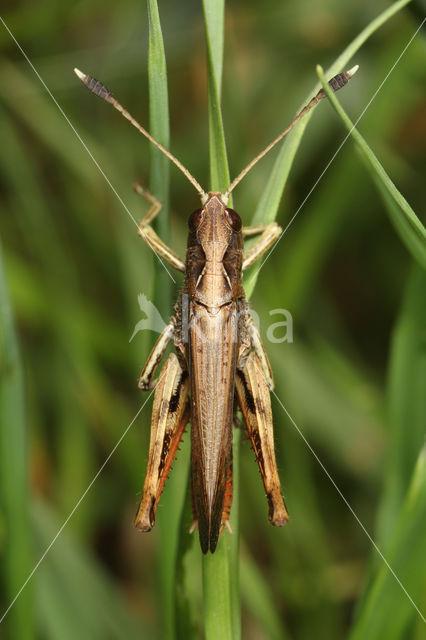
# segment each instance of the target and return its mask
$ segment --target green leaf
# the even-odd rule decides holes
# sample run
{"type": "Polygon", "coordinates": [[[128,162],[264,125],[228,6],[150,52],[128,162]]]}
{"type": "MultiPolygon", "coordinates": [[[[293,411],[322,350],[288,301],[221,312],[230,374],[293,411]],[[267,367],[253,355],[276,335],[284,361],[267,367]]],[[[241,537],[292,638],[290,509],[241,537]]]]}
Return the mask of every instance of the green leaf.
{"type": "Polygon", "coordinates": [[[380,192],[386,206],[390,219],[402,241],[413,257],[422,267],[426,269],[426,230],[404,197],[398,190],[362,136],[355,128],[353,124],[339,103],[336,96],[329,87],[322,69],[317,67],[318,75],[330,101],[351,135],[360,153],[361,157],[380,192]]]}
{"type": "Polygon", "coordinates": [[[224,36],[223,32],[224,16],[224,0],[203,0],[207,46],[209,125],[210,181],[210,190],[224,192],[229,184],[229,172],[220,102],[221,98],[221,88],[224,36]]]}
{"type": "MultiPolygon", "coordinates": [[[[22,368],[13,315],[9,298],[3,264],[2,251],[0,246],[0,498],[1,528],[6,528],[0,539],[2,555],[1,567],[3,588],[7,607],[14,600],[27,578],[31,568],[30,533],[28,518],[28,480],[27,433],[22,368]]],[[[34,637],[33,614],[31,603],[31,586],[22,592],[14,603],[3,624],[8,628],[10,637],[26,640],[34,637]]]]}
{"type": "MultiPolygon", "coordinates": [[[[416,492],[420,485],[411,478],[421,479],[424,474],[424,458],[416,459],[424,441],[424,426],[426,422],[426,409],[424,401],[424,390],[426,382],[426,347],[424,339],[424,329],[426,322],[426,305],[424,294],[426,287],[426,273],[414,264],[407,283],[403,306],[394,331],[391,350],[387,396],[388,401],[389,447],[384,497],[379,511],[377,542],[410,596],[420,607],[425,585],[416,576],[416,568],[422,565],[422,556],[425,552],[423,542],[414,527],[425,528],[425,515],[417,514],[421,521],[415,525],[413,513],[413,501],[408,508],[407,503],[416,492]],[[392,555],[396,546],[399,550],[394,559],[392,555]],[[410,481],[415,488],[409,495],[410,481]]],[[[388,638],[387,621],[371,611],[378,601],[381,608],[393,612],[391,617],[395,622],[395,628],[391,633],[396,639],[403,636],[402,629],[416,619],[423,625],[407,595],[403,593],[395,578],[388,573],[384,579],[382,561],[375,553],[372,561],[365,591],[359,605],[359,611],[354,632],[356,638],[362,637],[364,625],[371,626],[373,639],[382,634],[388,638]],[[393,584],[388,583],[388,579],[394,580],[393,584]]]]}
{"type": "MultiPolygon", "coordinates": [[[[189,455],[181,456],[171,479],[163,493],[159,533],[160,542],[158,555],[159,575],[161,594],[161,619],[164,636],[170,639],[175,637],[176,566],[179,541],[179,516],[183,507],[183,494],[189,471],[189,455]]],[[[169,144],[169,118],[166,62],[157,0],[148,0],[149,33],[149,48],[148,65],[150,108],[150,130],[153,136],[167,148],[169,144]]],[[[168,245],[169,235],[169,182],[170,160],[151,144],[151,191],[163,204],[161,212],[155,222],[158,234],[168,245]]],[[[164,319],[170,315],[171,278],[166,270],[159,266],[155,270],[154,303],[164,319]]]]}
{"type": "MultiPolygon", "coordinates": [[[[300,143],[306,127],[315,110],[311,110],[302,121],[298,123],[290,133],[283,144],[282,149],[274,165],[273,171],[260,200],[253,218],[252,224],[258,224],[274,220],[293,160],[300,143]]],[[[342,70],[347,63],[371,35],[384,24],[396,13],[412,0],[399,0],[384,11],[376,18],[355,38],[326,71],[327,77],[332,77],[342,70]]],[[[301,108],[316,94],[320,87],[318,82],[302,103],[301,108]]]]}
{"type": "Polygon", "coordinates": [[[60,525],[46,505],[35,500],[32,510],[32,525],[34,530],[37,550],[40,557],[51,544],[49,552],[43,560],[34,576],[37,587],[37,608],[43,638],[67,640],[81,636],[83,629],[85,637],[95,640],[106,638],[119,640],[134,637],[152,638],[153,634],[147,625],[139,621],[126,610],[125,601],[108,576],[86,551],[72,539],[67,531],[61,532],[52,545],[60,525]]]}
{"type": "Polygon", "coordinates": [[[391,536],[407,490],[419,450],[424,440],[426,420],[426,405],[424,396],[426,384],[426,345],[424,337],[426,322],[426,274],[418,267],[414,266],[408,279],[404,302],[392,338],[387,391],[388,404],[389,438],[390,438],[385,493],[378,523],[378,539],[381,545],[387,544],[391,536]]]}
{"type": "MultiPolygon", "coordinates": [[[[307,125],[315,110],[315,107],[295,126],[285,139],[274,165],[269,179],[263,191],[252,219],[252,225],[263,224],[273,221],[276,217],[281,199],[293,161],[307,125]]],[[[355,38],[326,71],[327,77],[332,77],[342,70],[353,56],[370,36],[385,23],[396,13],[412,0],[399,0],[384,11],[376,18],[355,38]]],[[[259,269],[254,269],[249,274],[244,285],[247,295],[250,296],[257,280],[259,269]]],[[[303,102],[300,109],[317,93],[321,83],[317,83],[303,102]]]]}
{"type": "Polygon", "coordinates": [[[177,561],[176,580],[176,634],[177,638],[189,639],[198,637],[196,625],[200,618],[199,614],[201,598],[199,585],[194,573],[200,569],[200,550],[197,535],[189,532],[193,520],[190,477],[187,478],[186,495],[184,507],[181,512],[179,544],[177,561]]]}
{"type": "MultiPolygon", "coordinates": [[[[82,156],[76,153],[76,149],[81,145],[72,129],[64,124],[63,116],[48,96],[39,90],[34,91],[32,81],[21,68],[4,59],[2,63],[2,83],[0,83],[0,95],[26,125],[58,159],[62,161],[83,184],[95,188],[101,183],[100,174],[92,162],[82,161],[82,156]],[[28,99],[22,100],[23,95],[28,96],[28,99]],[[47,121],[50,126],[45,126],[47,121]]],[[[95,144],[88,140],[88,135],[85,135],[85,142],[104,168],[105,162],[95,144]]]]}
{"type": "MultiPolygon", "coordinates": [[[[233,471],[234,477],[233,504],[230,521],[233,532],[232,536],[224,532],[220,539],[215,554],[208,554],[203,557],[204,623],[206,639],[211,640],[217,638],[238,640],[241,634],[239,591],[238,544],[238,485],[239,463],[239,447],[240,433],[234,429],[233,448],[233,471]]],[[[220,102],[223,54],[224,0],[203,0],[207,46],[210,161],[210,169],[211,189],[224,192],[229,184],[229,174],[220,102]]]]}
{"type": "Polygon", "coordinates": [[[243,603],[252,616],[258,621],[267,638],[271,640],[288,640],[290,636],[283,624],[273,605],[272,593],[256,562],[249,554],[246,549],[241,559],[241,590],[243,603]]]}
{"type": "MultiPolygon", "coordinates": [[[[167,76],[165,53],[157,2],[156,0],[148,0],[149,38],[148,70],[149,86],[150,121],[150,131],[153,137],[165,147],[168,148],[170,139],[167,76]]],[[[150,168],[151,174],[150,185],[152,194],[162,203],[162,209],[155,221],[156,230],[164,242],[168,245],[170,236],[169,221],[169,191],[170,161],[162,152],[153,145],[150,145],[151,155],[150,168]]],[[[161,314],[165,317],[170,313],[170,303],[171,279],[165,268],[155,270],[156,277],[155,292],[155,303],[161,314]]]]}
{"type": "Polygon", "coordinates": [[[350,640],[398,640],[412,636],[413,623],[418,620],[420,625],[426,623],[424,616],[420,609],[425,585],[424,567],[426,566],[426,538],[425,534],[426,518],[426,469],[425,450],[423,449],[418,458],[407,495],[393,531],[393,535],[388,549],[385,554],[389,566],[384,561],[364,601],[350,635],[350,640]]]}
{"type": "Polygon", "coordinates": [[[203,556],[204,621],[206,640],[222,639],[237,640],[241,637],[239,579],[238,501],[239,489],[239,462],[240,432],[237,428],[233,430],[233,503],[231,512],[230,521],[233,533],[229,534],[225,531],[220,538],[217,548],[214,554],[209,553],[203,556]]]}

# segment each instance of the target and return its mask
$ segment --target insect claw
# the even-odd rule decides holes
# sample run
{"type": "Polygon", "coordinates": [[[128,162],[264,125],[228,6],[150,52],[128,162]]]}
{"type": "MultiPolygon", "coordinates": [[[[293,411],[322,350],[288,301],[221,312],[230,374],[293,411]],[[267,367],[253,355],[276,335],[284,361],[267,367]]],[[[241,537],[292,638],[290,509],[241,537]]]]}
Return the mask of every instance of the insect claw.
{"type": "Polygon", "coordinates": [[[190,530],[189,528],[189,533],[192,534],[198,526],[198,520],[194,520],[191,525],[190,530]]]}
{"type": "Polygon", "coordinates": [[[224,520],[223,524],[230,534],[232,534],[233,533],[232,528],[230,524],[228,519],[227,519],[225,520],[224,520]]]}

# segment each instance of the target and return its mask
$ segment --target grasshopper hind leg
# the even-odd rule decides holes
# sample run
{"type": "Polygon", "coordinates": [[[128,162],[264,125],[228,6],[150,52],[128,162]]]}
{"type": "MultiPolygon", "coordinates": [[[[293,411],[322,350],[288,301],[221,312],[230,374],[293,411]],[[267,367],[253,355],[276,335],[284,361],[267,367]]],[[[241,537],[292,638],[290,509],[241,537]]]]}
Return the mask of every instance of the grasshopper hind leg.
{"type": "Polygon", "coordinates": [[[172,352],[167,359],[161,372],[155,389],[151,423],[151,433],[147,469],[141,502],[135,520],[135,526],[142,531],[150,531],[154,525],[156,509],[176,452],[190,417],[190,412],[187,406],[187,399],[189,388],[188,372],[182,368],[176,355],[172,352]]]}
{"type": "Polygon", "coordinates": [[[282,526],[290,519],[282,495],[274,449],[272,412],[268,385],[260,358],[255,351],[251,351],[240,368],[237,368],[236,383],[237,397],[256,458],[262,478],[269,507],[269,521],[276,526],[282,526]]]}

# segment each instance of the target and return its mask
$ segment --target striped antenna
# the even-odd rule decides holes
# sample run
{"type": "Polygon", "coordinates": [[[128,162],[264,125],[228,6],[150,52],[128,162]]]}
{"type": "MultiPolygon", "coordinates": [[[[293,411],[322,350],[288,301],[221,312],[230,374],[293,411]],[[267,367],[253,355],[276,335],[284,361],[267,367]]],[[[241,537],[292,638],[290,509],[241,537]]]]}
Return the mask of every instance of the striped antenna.
{"type": "Polygon", "coordinates": [[[203,189],[198,182],[177,158],[160,143],[151,136],[149,132],[142,127],[139,122],[135,120],[131,114],[123,107],[115,97],[103,84],[92,77],[81,72],[79,69],[75,68],[74,71],[77,76],[90,91],[110,104],[118,111],[141,133],[165,155],[172,162],[176,165],[194,187],[200,196],[203,203],[207,200],[208,195],[203,189]]]}
{"type": "MultiPolygon", "coordinates": [[[[291,123],[245,167],[229,186],[223,197],[227,199],[233,190],[247,174],[281,139],[285,137],[298,121],[305,115],[322,99],[327,96],[322,88],[297,115],[291,123]]],[[[359,64],[349,70],[336,75],[328,83],[331,88],[335,92],[342,88],[353,76],[358,71],[359,64]]]]}

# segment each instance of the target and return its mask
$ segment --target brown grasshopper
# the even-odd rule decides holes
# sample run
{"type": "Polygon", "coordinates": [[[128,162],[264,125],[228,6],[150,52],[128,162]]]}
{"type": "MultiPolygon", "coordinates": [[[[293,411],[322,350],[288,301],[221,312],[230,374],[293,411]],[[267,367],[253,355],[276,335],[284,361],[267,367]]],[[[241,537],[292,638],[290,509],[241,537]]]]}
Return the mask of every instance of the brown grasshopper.
{"type": "MultiPolygon", "coordinates": [[[[197,181],[181,163],[146,131],[122,106],[104,85],[76,69],[75,73],[88,89],[112,105],[181,170],[200,195],[202,206],[190,215],[186,262],[182,261],[157,235],[150,224],[160,211],[162,205],[148,192],[138,185],[136,190],[149,199],[151,207],[138,226],[138,233],[157,254],[175,268],[185,274],[184,286],[175,306],[172,318],[156,342],[140,375],[138,386],[144,390],[155,389],[151,422],[151,432],[147,469],[142,497],[135,521],[136,527],[147,532],[154,526],[156,509],[175,454],[187,424],[191,421],[191,483],[194,524],[191,530],[198,524],[201,550],[215,552],[219,536],[224,526],[230,530],[228,519],[232,501],[232,427],[236,405],[241,410],[261,474],[269,507],[269,521],[276,526],[283,526],[289,518],[282,494],[275,456],[270,391],[274,387],[270,364],[258,331],[251,318],[242,283],[242,272],[255,263],[281,235],[282,229],[274,222],[263,226],[243,227],[240,216],[227,205],[231,192],[256,163],[274,147],[307,112],[326,95],[321,89],[287,127],[241,171],[225,192],[205,192],[197,181]],[[169,344],[173,339],[176,351],[168,356],[158,378],[154,380],[154,375],[169,344]],[[243,237],[260,236],[246,253],[243,248],[243,237]]],[[[355,67],[332,78],[329,83],[334,92],[344,86],[359,68],[355,67]]]]}

